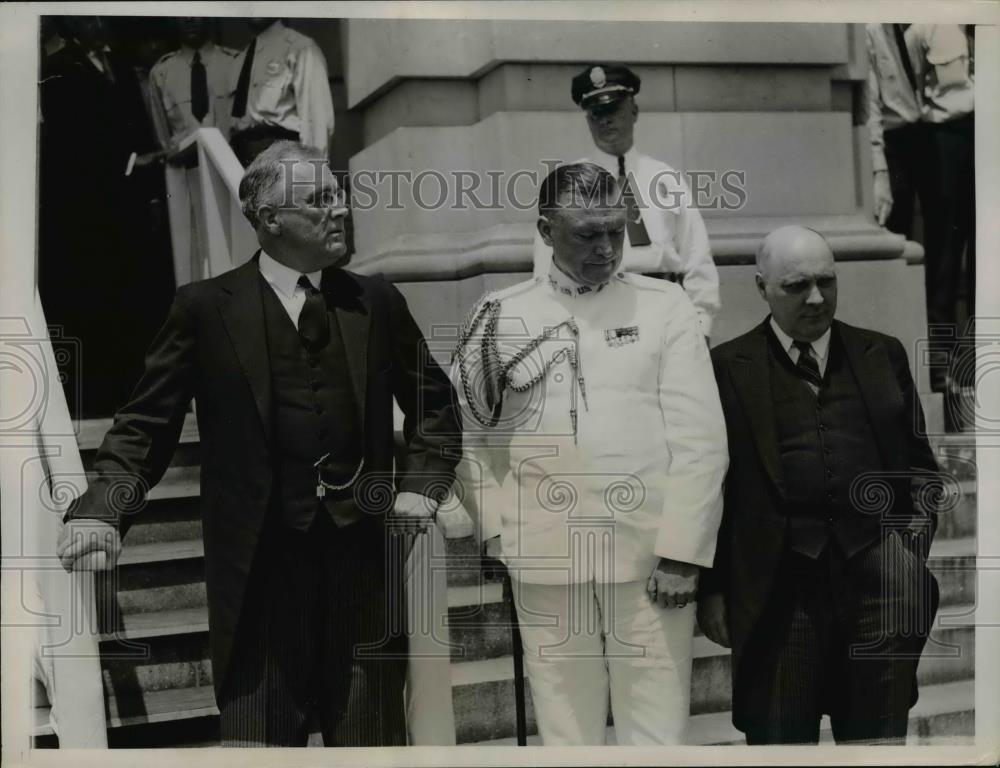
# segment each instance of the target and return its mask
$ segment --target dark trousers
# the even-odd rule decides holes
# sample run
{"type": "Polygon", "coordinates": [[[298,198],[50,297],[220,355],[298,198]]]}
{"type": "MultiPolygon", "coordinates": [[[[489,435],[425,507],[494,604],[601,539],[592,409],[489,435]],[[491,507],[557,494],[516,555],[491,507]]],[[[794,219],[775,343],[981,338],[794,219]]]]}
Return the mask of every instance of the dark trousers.
{"type": "MultiPolygon", "coordinates": [[[[959,324],[958,307],[963,267],[966,275],[965,293],[967,317],[972,318],[975,313],[975,178],[974,155],[974,117],[970,115],[948,122],[929,126],[932,147],[939,174],[939,210],[941,233],[940,257],[926,263],[926,277],[929,285],[934,287],[928,294],[928,318],[940,318],[939,322],[959,324]]],[[[951,374],[957,385],[972,385],[974,380],[974,367],[969,360],[953,361],[951,374]]],[[[957,328],[956,337],[963,332],[963,328],[957,328]]]]}
{"type": "Polygon", "coordinates": [[[929,348],[931,352],[930,373],[932,389],[942,392],[960,331],[957,311],[963,262],[967,263],[969,306],[969,316],[974,313],[975,272],[974,263],[974,125],[972,115],[942,124],[913,124],[885,131],[885,153],[894,203],[886,226],[890,231],[913,238],[914,202],[919,198],[923,223],[922,241],[925,252],[925,294],[928,325],[939,327],[938,333],[930,332],[929,348]]]}
{"type": "Polygon", "coordinates": [[[839,743],[900,743],[906,738],[908,711],[916,699],[915,669],[937,607],[937,585],[920,555],[896,533],[891,533],[848,560],[832,543],[816,561],[788,550],[778,573],[775,589],[740,663],[745,671],[737,685],[752,686],[752,697],[760,703],[745,730],[748,744],[818,743],[821,715],[830,714],[834,738],[839,743]]]}
{"type": "Polygon", "coordinates": [[[407,646],[402,624],[402,572],[396,537],[388,537],[380,520],[367,517],[342,529],[335,526],[328,514],[321,513],[308,531],[297,531],[269,521],[252,570],[229,673],[219,697],[222,746],[304,746],[316,724],[322,732],[324,746],[379,746],[406,745],[406,733],[403,695],[407,646]]]}

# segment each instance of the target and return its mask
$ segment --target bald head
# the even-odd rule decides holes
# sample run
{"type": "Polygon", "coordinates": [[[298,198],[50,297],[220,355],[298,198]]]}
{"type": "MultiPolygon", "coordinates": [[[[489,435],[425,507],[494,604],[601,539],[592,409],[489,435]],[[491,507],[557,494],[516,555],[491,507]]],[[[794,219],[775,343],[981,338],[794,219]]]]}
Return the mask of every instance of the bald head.
{"type": "Polygon", "coordinates": [[[766,277],[771,270],[772,263],[777,256],[778,267],[790,261],[805,259],[827,258],[831,267],[834,261],[832,251],[823,236],[813,229],[798,225],[789,225],[774,230],[765,237],[756,253],[756,264],[758,272],[766,277]]]}
{"type": "Polygon", "coordinates": [[[824,237],[813,229],[795,225],[778,228],[767,235],[756,254],[757,273],[755,277],[758,290],[769,306],[773,317],[783,331],[796,340],[813,341],[823,335],[832,323],[836,308],[837,290],[834,256],[824,237]]]}

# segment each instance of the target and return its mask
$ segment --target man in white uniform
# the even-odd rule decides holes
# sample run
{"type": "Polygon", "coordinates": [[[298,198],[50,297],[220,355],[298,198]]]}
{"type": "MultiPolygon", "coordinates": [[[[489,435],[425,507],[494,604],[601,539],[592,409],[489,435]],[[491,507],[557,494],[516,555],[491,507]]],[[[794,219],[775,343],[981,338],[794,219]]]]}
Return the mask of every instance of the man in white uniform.
{"type": "MultiPolygon", "coordinates": [[[[695,306],[703,335],[710,336],[713,320],[720,308],[718,273],[714,263],[704,222],[680,173],[667,164],[639,152],[634,145],[634,129],[639,110],[634,97],[640,90],[641,79],[627,67],[619,65],[592,65],[572,80],[572,98],[586,113],[595,149],[584,161],[596,163],[621,181],[627,177],[632,200],[628,200],[629,214],[622,265],[623,271],[643,273],[680,283],[695,306]]],[[[548,274],[553,252],[537,234],[534,243],[534,275],[543,277],[548,274]]]]}
{"type": "Polygon", "coordinates": [[[620,272],[627,211],[616,178],[592,163],[559,166],[541,185],[538,231],[555,253],[549,273],[483,298],[462,330],[453,368],[463,412],[464,459],[460,474],[466,505],[479,516],[480,534],[488,552],[497,552],[510,571],[539,731],[545,744],[604,744],[610,691],[617,744],[683,744],[689,710],[695,592],[699,568],[712,562],[721,509],[721,485],[728,464],[725,427],[709,357],[695,309],[682,289],[673,283],[620,272]]]}
{"type": "Polygon", "coordinates": [[[204,241],[204,224],[201,220],[201,184],[197,168],[198,157],[195,143],[180,150],[181,143],[201,127],[217,127],[227,139],[230,131],[232,100],[231,69],[239,52],[216,44],[210,37],[208,19],[200,17],[182,17],[176,23],[182,48],[160,58],[150,72],[150,99],[156,132],[161,146],[169,155],[166,179],[176,282],[178,286],[209,277],[207,245],[204,241]]]}

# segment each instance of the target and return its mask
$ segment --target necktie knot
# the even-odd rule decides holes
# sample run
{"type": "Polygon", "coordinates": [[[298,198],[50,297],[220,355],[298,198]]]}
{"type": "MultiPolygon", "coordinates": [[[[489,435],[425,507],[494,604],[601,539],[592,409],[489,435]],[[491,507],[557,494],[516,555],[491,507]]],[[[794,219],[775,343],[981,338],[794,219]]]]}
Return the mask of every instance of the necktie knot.
{"type": "Polygon", "coordinates": [[[310,280],[306,274],[301,274],[298,280],[297,285],[305,290],[308,295],[316,291],[316,289],[313,284],[310,280]]]}
{"type": "Polygon", "coordinates": [[[822,385],[822,376],[819,369],[818,361],[812,350],[812,344],[806,341],[794,340],[793,345],[799,352],[796,367],[799,373],[816,393],[822,385]]]}

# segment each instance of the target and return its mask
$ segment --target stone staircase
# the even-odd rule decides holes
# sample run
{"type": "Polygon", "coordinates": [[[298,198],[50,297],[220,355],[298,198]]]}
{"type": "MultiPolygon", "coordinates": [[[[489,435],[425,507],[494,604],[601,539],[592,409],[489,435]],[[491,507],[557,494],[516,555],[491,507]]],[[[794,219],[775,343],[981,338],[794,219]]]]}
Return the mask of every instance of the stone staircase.
{"type": "MultiPolygon", "coordinates": [[[[150,494],[148,506],[128,534],[117,573],[98,575],[99,609],[103,617],[101,651],[108,720],[108,742],[111,747],[212,746],[218,743],[218,711],[215,705],[207,636],[207,618],[200,519],[197,511],[199,450],[196,426],[190,417],[167,477],[150,494]]],[[[944,465],[961,482],[963,497],[955,509],[944,516],[932,551],[932,567],[940,583],[942,597],[937,626],[919,668],[920,700],[911,712],[910,739],[916,743],[951,743],[974,736],[974,633],[971,625],[975,599],[976,478],[971,435],[940,438],[935,445],[944,465]]],[[[458,743],[514,744],[515,708],[510,635],[499,581],[482,581],[478,570],[467,565],[477,555],[471,537],[447,540],[447,554],[465,566],[448,568],[449,627],[453,645],[451,674],[458,743]]],[[[744,743],[730,722],[729,652],[699,634],[695,641],[690,740],[697,744],[744,743]]],[[[39,748],[59,744],[48,723],[48,703],[37,685],[34,738],[39,748]]],[[[84,423],[78,440],[87,467],[110,420],[84,423]]],[[[538,743],[529,690],[527,704],[529,743],[538,743]]]]}

